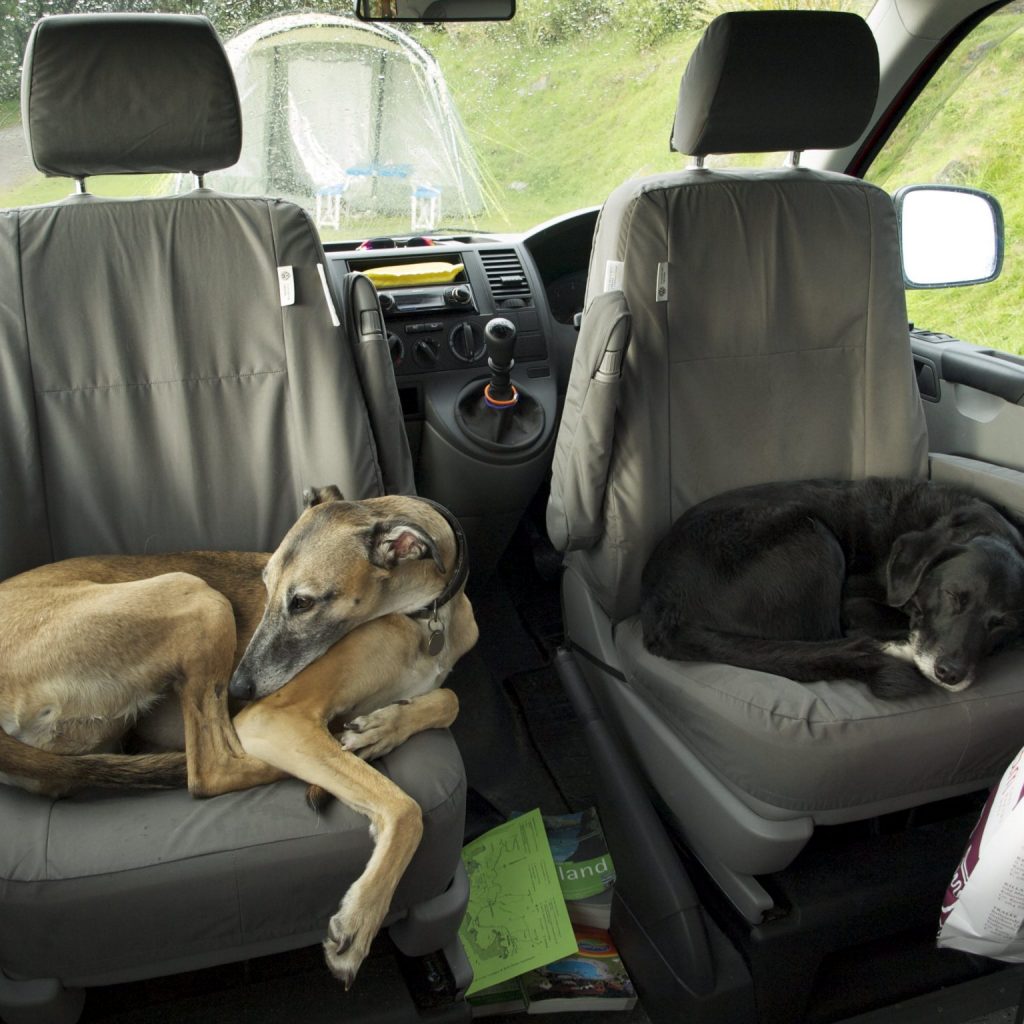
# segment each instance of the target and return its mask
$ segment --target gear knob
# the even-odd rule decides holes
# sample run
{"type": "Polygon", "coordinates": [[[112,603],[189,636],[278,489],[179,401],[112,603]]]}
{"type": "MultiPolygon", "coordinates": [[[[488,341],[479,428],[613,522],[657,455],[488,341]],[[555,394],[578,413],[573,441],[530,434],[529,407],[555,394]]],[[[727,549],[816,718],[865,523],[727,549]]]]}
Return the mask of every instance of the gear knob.
{"type": "Polygon", "coordinates": [[[516,325],[509,319],[502,317],[494,317],[488,321],[484,328],[484,335],[489,365],[492,370],[499,373],[507,373],[511,370],[517,334],[516,325]]]}

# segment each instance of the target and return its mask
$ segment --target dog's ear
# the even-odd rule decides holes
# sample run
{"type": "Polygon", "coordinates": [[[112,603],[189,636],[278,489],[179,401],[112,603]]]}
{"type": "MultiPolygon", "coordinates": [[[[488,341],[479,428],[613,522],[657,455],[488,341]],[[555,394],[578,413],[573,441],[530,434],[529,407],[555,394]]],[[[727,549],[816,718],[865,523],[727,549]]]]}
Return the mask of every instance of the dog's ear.
{"type": "Polygon", "coordinates": [[[320,504],[332,501],[343,501],[344,498],[339,488],[335,485],[331,484],[323,487],[312,487],[308,488],[303,491],[303,503],[305,510],[320,504]]]}
{"type": "Polygon", "coordinates": [[[886,567],[887,605],[898,608],[907,603],[917,590],[925,573],[940,559],[950,554],[958,545],[954,544],[949,529],[934,527],[930,530],[909,532],[898,537],[891,548],[886,567]]]}
{"type": "Polygon", "coordinates": [[[372,564],[385,569],[391,569],[401,562],[406,560],[432,558],[439,573],[443,575],[445,568],[438,548],[434,541],[421,527],[409,522],[391,522],[377,522],[370,533],[368,544],[369,559],[372,564]]]}

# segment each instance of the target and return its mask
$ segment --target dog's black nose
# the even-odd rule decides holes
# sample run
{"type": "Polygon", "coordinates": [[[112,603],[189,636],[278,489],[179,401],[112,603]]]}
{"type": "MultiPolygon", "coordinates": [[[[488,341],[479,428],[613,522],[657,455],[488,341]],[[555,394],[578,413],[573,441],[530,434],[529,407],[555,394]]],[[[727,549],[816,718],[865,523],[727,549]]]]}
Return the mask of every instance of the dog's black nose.
{"type": "Polygon", "coordinates": [[[953,685],[962,681],[966,674],[966,668],[961,662],[949,657],[941,657],[935,663],[934,671],[939,682],[948,685],[953,685]]]}
{"type": "Polygon", "coordinates": [[[248,676],[240,674],[236,672],[232,677],[229,684],[229,692],[231,696],[240,699],[248,700],[252,698],[254,691],[254,683],[248,676]]]}

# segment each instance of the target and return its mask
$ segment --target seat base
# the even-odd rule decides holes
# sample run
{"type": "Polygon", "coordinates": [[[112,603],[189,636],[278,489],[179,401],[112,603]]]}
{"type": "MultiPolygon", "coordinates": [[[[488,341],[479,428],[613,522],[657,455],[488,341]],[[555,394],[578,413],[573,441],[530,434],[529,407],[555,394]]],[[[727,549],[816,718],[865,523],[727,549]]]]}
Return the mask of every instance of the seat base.
{"type": "MultiPolygon", "coordinates": [[[[181,791],[87,793],[56,801],[0,786],[0,817],[7,824],[0,847],[0,884],[5,912],[0,917],[0,961],[8,978],[57,978],[67,988],[113,984],[203,968],[320,943],[348,885],[361,873],[373,846],[364,817],[336,801],[317,814],[305,804],[303,783],[288,781],[200,801],[181,791]],[[183,914],[182,899],[203,911],[183,914]]],[[[446,729],[419,733],[375,765],[420,803],[423,810],[424,837],[395,895],[386,925],[396,928],[396,944],[412,956],[444,947],[456,936],[468,892],[460,861],[466,779],[456,746],[446,729]]]]}
{"type": "MultiPolygon", "coordinates": [[[[654,809],[641,787],[635,787],[624,802],[613,775],[635,773],[634,762],[611,737],[593,705],[581,716],[599,778],[599,807],[618,874],[612,925],[649,1017],[657,1024],[681,1019],[720,1024],[796,1024],[810,1006],[810,1019],[839,1019],[879,1003],[896,1001],[940,985],[957,983],[980,973],[977,958],[934,948],[939,896],[948,882],[982,806],[984,791],[878,819],[817,828],[791,864],[772,873],[748,878],[750,889],[761,893],[766,903],[755,916],[736,908],[734,899],[685,847],[672,848],[632,823],[642,806],[654,809]],[[700,900],[691,904],[667,889],[665,879],[681,876],[700,900]],[[685,913],[692,923],[686,935],[668,929],[685,913]],[[653,878],[660,898],[654,907],[644,898],[653,878]],[[699,941],[693,941],[693,922],[698,922],[699,941]]],[[[558,673],[572,696],[571,669],[560,663],[558,673]]],[[[582,659],[563,652],[574,668],[582,659]]]]}

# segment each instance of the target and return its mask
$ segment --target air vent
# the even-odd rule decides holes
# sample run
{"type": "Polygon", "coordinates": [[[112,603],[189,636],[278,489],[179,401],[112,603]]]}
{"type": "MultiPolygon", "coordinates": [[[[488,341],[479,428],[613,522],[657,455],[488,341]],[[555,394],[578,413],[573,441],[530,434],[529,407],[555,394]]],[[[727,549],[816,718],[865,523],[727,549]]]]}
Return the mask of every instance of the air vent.
{"type": "Polygon", "coordinates": [[[512,307],[528,305],[531,295],[523,267],[515,249],[503,249],[501,250],[484,250],[480,253],[491,292],[498,307],[512,307]]]}

